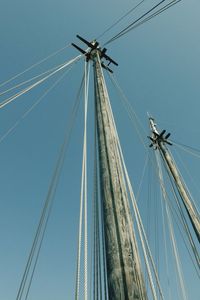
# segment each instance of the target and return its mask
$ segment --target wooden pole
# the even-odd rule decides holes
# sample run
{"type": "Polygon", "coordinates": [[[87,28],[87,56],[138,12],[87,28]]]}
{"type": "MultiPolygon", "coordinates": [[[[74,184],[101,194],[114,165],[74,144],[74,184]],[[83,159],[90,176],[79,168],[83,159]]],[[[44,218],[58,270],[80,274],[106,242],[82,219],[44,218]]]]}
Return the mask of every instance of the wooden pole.
{"type": "Polygon", "coordinates": [[[109,110],[109,100],[100,62],[98,50],[94,50],[91,54],[94,63],[95,100],[98,138],[99,166],[101,191],[102,199],[105,239],[106,257],[109,300],[126,300],[147,299],[146,292],[144,286],[141,282],[143,282],[135,238],[132,228],[130,231],[130,215],[127,192],[123,176],[122,178],[123,171],[116,148],[116,136],[109,110]]]}
{"type": "Polygon", "coordinates": [[[159,138],[159,134],[156,128],[156,126],[153,119],[151,117],[150,119],[150,126],[152,130],[153,134],[153,139],[155,139],[156,144],[162,155],[174,180],[175,183],[178,191],[180,195],[192,225],[198,240],[200,243],[200,219],[199,215],[194,206],[191,200],[184,183],[178,171],[175,163],[170,153],[165,145],[165,142],[163,138],[159,138]]]}

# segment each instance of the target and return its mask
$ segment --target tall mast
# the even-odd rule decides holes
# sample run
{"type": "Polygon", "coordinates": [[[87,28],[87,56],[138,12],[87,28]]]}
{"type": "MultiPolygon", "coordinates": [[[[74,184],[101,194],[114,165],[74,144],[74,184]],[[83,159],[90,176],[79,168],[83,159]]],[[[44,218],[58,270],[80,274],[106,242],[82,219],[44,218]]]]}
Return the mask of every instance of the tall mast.
{"type": "MultiPolygon", "coordinates": [[[[102,67],[112,72],[108,66],[111,62],[117,65],[111,58],[105,55],[106,49],[101,50],[96,41],[90,43],[77,36],[90,47],[90,51],[85,53],[86,60],[93,59],[95,94],[95,103],[99,160],[99,169],[101,193],[101,199],[103,215],[103,222],[105,237],[105,245],[108,289],[108,298],[111,300],[122,300],[129,299],[134,300],[138,299],[143,300],[147,300],[146,292],[141,271],[140,261],[129,208],[126,186],[123,174],[123,170],[117,144],[117,134],[112,114],[107,90],[103,74],[102,67]],[[109,63],[107,66],[100,61],[104,57],[109,63]]],[[[80,52],[80,48],[73,44],[80,52]]]]}
{"type": "Polygon", "coordinates": [[[159,150],[164,160],[165,161],[169,171],[173,178],[178,191],[188,215],[193,228],[197,238],[200,243],[200,218],[199,214],[194,205],[192,201],[185,185],[178,171],[175,163],[173,158],[166,145],[167,144],[171,145],[171,144],[168,140],[168,136],[169,138],[170,134],[168,134],[164,137],[166,131],[164,129],[160,134],[158,131],[156,127],[156,125],[153,118],[149,118],[150,126],[152,133],[152,137],[150,137],[152,144],[149,146],[154,146],[154,148],[159,150]]]}
{"type": "Polygon", "coordinates": [[[135,245],[132,245],[131,235],[133,235],[133,232],[129,232],[129,224],[130,214],[128,210],[128,204],[127,193],[121,177],[122,172],[121,165],[119,164],[115,146],[115,138],[112,126],[112,122],[108,113],[109,109],[108,104],[108,96],[103,76],[98,53],[94,53],[94,66],[95,88],[96,111],[98,134],[99,155],[100,169],[101,190],[103,205],[103,210],[105,237],[106,254],[108,279],[109,299],[142,299],[140,296],[140,288],[137,284],[139,281],[140,274],[137,275],[137,271],[134,266],[136,259],[134,256],[134,251],[135,245]]]}

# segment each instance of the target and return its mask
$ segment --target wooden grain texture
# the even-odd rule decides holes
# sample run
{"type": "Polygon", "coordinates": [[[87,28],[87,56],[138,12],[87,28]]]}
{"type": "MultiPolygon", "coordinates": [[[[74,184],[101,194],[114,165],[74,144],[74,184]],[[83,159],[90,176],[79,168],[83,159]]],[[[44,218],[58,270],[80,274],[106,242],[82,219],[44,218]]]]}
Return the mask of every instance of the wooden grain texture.
{"type": "Polygon", "coordinates": [[[116,135],[109,109],[109,100],[98,56],[94,61],[94,65],[96,112],[98,136],[99,157],[100,169],[101,192],[103,204],[103,211],[105,238],[106,256],[109,300],[140,299],[147,299],[143,284],[141,284],[142,278],[136,242],[132,227],[130,231],[130,214],[126,186],[124,180],[122,166],[117,148],[116,135]]]}

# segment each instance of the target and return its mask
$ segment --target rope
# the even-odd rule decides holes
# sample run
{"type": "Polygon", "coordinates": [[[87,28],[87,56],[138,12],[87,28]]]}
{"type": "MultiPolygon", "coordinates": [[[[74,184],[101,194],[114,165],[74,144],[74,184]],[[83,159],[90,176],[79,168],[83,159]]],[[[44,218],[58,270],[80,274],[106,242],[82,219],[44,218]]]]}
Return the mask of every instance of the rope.
{"type": "MultiPolygon", "coordinates": [[[[173,194],[177,204],[179,211],[181,219],[182,220],[180,220],[185,230],[186,236],[187,234],[188,240],[189,242],[199,268],[200,266],[200,258],[194,242],[188,225],[184,214],[183,211],[181,204],[179,199],[175,188],[175,184],[172,179],[170,175],[170,172],[164,160],[163,159],[165,169],[167,173],[172,189],[173,194]]],[[[172,209],[171,209],[172,212],[176,211],[172,209]]],[[[176,214],[178,217],[177,213],[176,214]]]]}
{"type": "Polygon", "coordinates": [[[85,290],[84,299],[87,300],[88,298],[88,293],[87,289],[88,283],[88,278],[87,273],[88,275],[87,265],[88,267],[87,258],[88,245],[87,226],[87,121],[88,105],[88,101],[89,81],[89,75],[90,67],[87,67],[91,65],[88,65],[86,61],[85,64],[85,72],[86,76],[85,85],[85,108],[84,127],[84,141],[85,169],[84,167],[85,175],[84,173],[85,180],[85,184],[84,191],[85,189],[84,202],[84,215],[85,219],[84,221],[85,227],[84,226],[85,235],[85,250],[84,248],[85,256],[85,263],[84,268],[85,266],[85,290]]]}
{"type": "Polygon", "coordinates": [[[31,272],[25,299],[27,299],[35,270],[38,260],[42,244],[46,230],[48,222],[52,208],[53,202],[61,172],[64,162],[66,150],[68,145],[72,130],[74,123],[75,117],[76,117],[79,105],[79,95],[78,95],[74,105],[69,123],[67,125],[64,142],[61,147],[54,172],[51,181],[47,195],[43,207],[41,215],[32,246],[25,268],[17,295],[16,300],[21,300],[24,293],[28,278],[33,262],[35,256],[35,261],[31,272]]]}
{"type": "MultiPolygon", "coordinates": [[[[171,294],[170,282],[169,271],[168,255],[167,248],[167,240],[166,235],[167,237],[166,228],[168,226],[165,226],[166,223],[164,211],[163,198],[162,190],[160,188],[161,196],[161,203],[162,219],[162,226],[164,243],[165,260],[165,264],[167,276],[167,281],[168,295],[168,299],[170,300],[172,299],[171,294]]],[[[159,154],[156,151],[155,156],[159,154]]]]}
{"type": "MultiPolygon", "coordinates": [[[[183,161],[180,156],[177,152],[176,150],[176,154],[183,167],[187,173],[194,185],[198,190],[199,192],[200,190],[199,186],[193,177],[191,173],[184,162],[183,161]]],[[[199,217],[200,217],[199,207],[198,209],[197,205],[194,200],[193,197],[190,192],[183,178],[182,177],[182,181],[184,182],[185,187],[187,191],[190,196],[192,202],[195,207],[195,208],[198,213],[199,217]]]]}
{"type": "Polygon", "coordinates": [[[94,300],[98,299],[102,299],[102,295],[104,292],[104,299],[106,300],[107,298],[106,281],[107,280],[105,267],[106,260],[105,262],[104,236],[103,235],[104,231],[102,206],[99,202],[98,179],[98,175],[97,171],[98,167],[97,160],[97,150],[98,152],[97,143],[97,121],[96,114],[95,112],[94,125],[95,123],[94,129],[95,127],[94,138],[94,198],[94,253],[94,269],[93,273],[94,279],[93,294],[93,298],[94,300]],[[101,239],[101,243],[100,240],[100,225],[101,227],[101,234],[102,232],[101,239]],[[104,259],[101,263],[101,256],[104,259]],[[102,278],[103,280],[103,289],[102,286],[102,278]],[[102,269],[102,265],[103,263],[103,272],[102,269]],[[103,273],[103,278],[102,276],[103,273]]]}
{"type": "MultiPolygon", "coordinates": [[[[176,201],[180,215],[180,217],[178,214],[175,208],[172,204],[168,201],[168,204],[172,214],[177,217],[179,222],[183,224],[183,228],[186,234],[193,253],[196,260],[198,266],[199,266],[200,260],[198,252],[195,245],[189,228],[181,206],[180,203],[178,196],[175,190],[175,187],[173,182],[166,164],[164,160],[163,159],[165,169],[167,173],[170,183],[171,184],[172,192],[176,201]]],[[[169,273],[168,271],[167,252],[166,240],[166,236],[165,227],[166,229],[164,218],[164,210],[162,200],[161,203],[162,210],[163,226],[163,232],[165,249],[166,265],[167,274],[169,273]]],[[[196,272],[196,273],[199,278],[199,273],[189,249],[187,245],[184,237],[182,232],[176,219],[175,220],[178,228],[182,238],[192,262],[196,272]]],[[[168,290],[169,288],[168,294],[168,298],[171,299],[171,294],[169,284],[169,275],[167,275],[168,281],[167,279],[168,285],[168,290]]],[[[158,165],[157,168],[157,173],[159,181],[160,182],[158,165]]],[[[165,190],[166,196],[164,200],[168,200],[168,197],[166,192],[165,190]]],[[[158,156],[158,152],[156,150],[155,153],[155,157],[158,156]]],[[[157,159],[159,162],[159,157],[157,159]]],[[[162,189],[161,187],[161,191],[162,193],[162,189]]]]}
{"type": "Polygon", "coordinates": [[[108,71],[109,77],[111,80],[111,81],[118,92],[121,101],[124,106],[124,107],[127,112],[130,119],[133,124],[139,139],[143,145],[146,150],[148,149],[145,142],[140,130],[140,129],[142,130],[146,137],[146,131],[143,126],[142,123],[136,113],[122,89],[117,81],[117,80],[112,74],[112,77],[108,71]]]}
{"type": "Polygon", "coordinates": [[[144,165],[141,177],[139,184],[138,190],[136,194],[136,199],[137,203],[139,202],[139,198],[142,186],[142,184],[144,180],[144,178],[146,171],[149,160],[149,156],[147,151],[147,154],[144,165]]]}
{"type": "Polygon", "coordinates": [[[81,259],[81,253],[82,233],[83,213],[84,211],[84,299],[87,300],[87,293],[88,295],[87,288],[87,117],[88,99],[89,77],[89,68],[87,68],[87,65],[85,61],[84,83],[84,126],[83,149],[82,168],[81,183],[80,206],[79,222],[78,245],[77,263],[76,280],[75,296],[75,300],[79,300],[80,288],[80,279],[81,259]]]}
{"type": "MultiPolygon", "coordinates": [[[[95,127],[94,125],[95,130],[94,137],[95,144],[94,149],[95,149],[94,156],[94,199],[96,199],[97,205],[99,202],[98,208],[96,212],[96,214],[100,215],[100,220],[98,223],[98,231],[100,231],[100,224],[101,224],[101,245],[99,240],[99,250],[100,248],[101,250],[100,245],[101,247],[102,245],[102,254],[103,274],[103,288],[102,290],[101,279],[101,265],[99,262],[100,278],[100,299],[102,299],[102,294],[104,295],[104,299],[106,300],[108,299],[107,280],[107,268],[106,261],[105,240],[105,233],[103,213],[103,203],[102,201],[98,202],[99,200],[99,191],[100,193],[102,192],[98,190],[98,166],[97,157],[98,151],[97,142],[98,144],[97,137],[97,123],[96,108],[95,110],[94,121],[95,127]]],[[[94,285],[94,300],[96,299],[96,295],[98,295],[98,286],[97,289],[94,285]]],[[[98,268],[97,270],[95,267],[94,272],[94,276],[98,277],[98,268]],[[96,276],[95,272],[97,272],[96,276]]],[[[94,283],[96,284],[95,280],[94,283]]],[[[96,257],[96,252],[95,255],[96,257]]]]}
{"type": "Polygon", "coordinates": [[[167,203],[167,195],[164,183],[161,166],[160,163],[158,156],[156,156],[157,166],[158,164],[158,168],[159,174],[158,172],[161,187],[163,196],[165,200],[165,207],[168,220],[168,223],[169,229],[172,245],[172,247],[174,254],[178,276],[182,294],[182,299],[186,300],[187,298],[184,283],[183,276],[181,268],[180,260],[177,247],[175,238],[174,233],[172,222],[170,215],[169,209],[167,203]]]}
{"type": "Polygon", "coordinates": [[[96,121],[95,123],[94,142],[95,143],[94,148],[94,179],[93,196],[94,218],[94,222],[93,226],[94,230],[94,236],[93,241],[94,245],[93,250],[94,248],[93,259],[94,257],[93,268],[93,299],[96,300],[97,288],[97,280],[98,276],[97,271],[98,273],[97,262],[97,258],[96,260],[97,252],[97,237],[96,239],[97,233],[97,228],[96,223],[97,215],[96,217],[97,211],[97,207],[96,209],[97,203],[97,192],[98,194],[97,187],[97,166],[96,141],[96,121]]]}
{"type": "Polygon", "coordinates": [[[26,84],[27,83],[28,83],[36,79],[41,77],[42,76],[47,74],[55,70],[64,65],[66,64],[64,63],[61,64],[56,66],[38,75],[31,78],[16,85],[0,93],[0,97],[1,96],[13,90],[26,84]]]}
{"type": "MultiPolygon", "coordinates": [[[[125,172],[128,184],[129,190],[135,215],[138,229],[142,246],[144,256],[145,260],[145,264],[147,268],[147,271],[149,279],[152,292],[153,296],[153,299],[157,299],[157,298],[153,281],[150,268],[147,257],[147,253],[145,248],[145,244],[146,243],[148,254],[150,258],[153,268],[159,290],[159,292],[162,300],[164,298],[159,281],[158,275],[157,274],[156,267],[155,267],[148,243],[145,232],[143,227],[141,218],[139,212],[133,192],[131,185],[130,180],[128,176],[127,169],[125,169],[125,172]],[[143,234],[145,239],[145,243],[144,242],[142,235],[143,234]]],[[[125,168],[126,168],[125,164],[124,167],[125,168]]]]}
{"type": "Polygon", "coordinates": [[[62,51],[67,48],[71,46],[71,44],[69,44],[51,54],[45,58],[32,65],[23,71],[15,75],[6,81],[1,83],[0,86],[1,87],[12,81],[20,76],[24,74],[35,67],[41,64],[49,59],[62,51]]]}
{"type": "MultiPolygon", "coordinates": [[[[131,240],[136,264],[136,268],[138,272],[138,275],[136,272],[136,279],[138,287],[140,291],[141,297],[145,297],[145,293],[143,290],[143,282],[141,274],[141,270],[140,261],[138,254],[138,250],[134,235],[133,231],[132,224],[128,207],[128,205],[127,201],[124,201],[124,206],[128,223],[129,228],[129,232],[133,234],[130,235],[131,240]]],[[[122,170],[120,157],[119,152],[117,147],[117,143],[116,141],[113,155],[115,155],[115,159],[118,165],[117,169],[121,183],[124,187],[124,190],[126,190],[125,184],[124,177],[121,171],[122,170]]],[[[112,131],[112,133],[116,140],[117,141],[117,130],[114,122],[114,118],[112,112],[111,106],[109,101],[107,101],[107,112],[110,116],[110,127],[112,131]]],[[[109,98],[107,91],[105,87],[105,80],[103,77],[104,83],[104,87],[107,97],[108,100],[109,98]]]]}
{"type": "MultiPolygon", "coordinates": [[[[173,172],[169,172],[173,175],[173,177],[174,179],[177,184],[176,184],[178,192],[183,202],[185,208],[194,230],[197,238],[200,243],[200,230],[199,232],[200,224],[200,216],[197,208],[185,183],[177,167],[175,167],[173,172]],[[178,176],[174,177],[174,171],[176,171],[177,175],[178,176]],[[178,178],[178,181],[175,179],[178,178]],[[180,188],[181,186],[182,190],[180,188]]],[[[174,167],[176,165],[172,156],[170,152],[169,151],[169,156],[174,167]]],[[[170,166],[168,163],[168,159],[166,162],[170,170],[171,171],[170,166]]],[[[164,155],[162,151],[161,153],[164,160],[167,157],[163,157],[164,155]]]]}
{"type": "Polygon", "coordinates": [[[79,299],[80,287],[80,270],[81,256],[81,252],[82,234],[82,227],[83,209],[83,197],[84,181],[85,163],[85,159],[84,146],[83,148],[83,154],[82,167],[81,184],[81,189],[80,202],[80,206],[79,223],[79,227],[78,244],[78,249],[77,264],[76,281],[75,298],[77,300],[79,299]]]}
{"type": "Polygon", "coordinates": [[[35,87],[39,85],[57,73],[73,63],[77,62],[82,56],[83,55],[79,55],[66,63],[51,73],[35,83],[21,91],[13,96],[10,97],[4,100],[4,101],[0,103],[0,109],[7,105],[8,104],[12,102],[16,99],[22,95],[26,93],[35,87]]]}
{"type": "Polygon", "coordinates": [[[105,232],[104,227],[103,210],[103,206],[101,202],[101,216],[102,232],[102,240],[103,256],[103,266],[104,282],[104,299],[107,300],[108,298],[108,289],[107,274],[107,270],[106,257],[105,240],[105,232]]]}
{"type": "MultiPolygon", "coordinates": [[[[109,101],[107,101],[108,107],[108,111],[110,115],[112,123],[113,129],[111,126],[111,130],[113,130],[113,134],[115,135],[117,143],[118,146],[116,150],[118,154],[118,162],[122,161],[122,163],[125,173],[125,177],[128,185],[131,198],[134,197],[133,192],[133,190],[131,194],[131,187],[130,182],[125,164],[123,157],[119,139],[114,119],[111,106],[109,101]]],[[[140,237],[142,245],[142,247],[145,259],[145,263],[147,267],[153,296],[153,299],[157,300],[157,298],[154,285],[152,278],[150,269],[144,244],[143,238],[142,236],[138,218],[137,213],[136,215],[136,220],[140,237]]],[[[140,270],[141,269],[139,261],[138,252],[137,248],[135,248],[136,261],[137,266],[140,275],[140,270]]],[[[126,209],[127,217],[129,226],[130,228],[130,232],[132,232],[132,226],[129,213],[127,213],[127,207],[126,209]]],[[[143,285],[141,274],[139,279],[140,283],[141,288],[143,285]]],[[[131,235],[133,246],[136,245],[133,239],[133,236],[131,235]]],[[[126,202],[123,204],[127,206],[126,202]]],[[[107,91],[105,91],[106,93],[107,95],[107,91]]],[[[109,99],[108,96],[107,99],[109,99]]]]}
{"type": "Polygon", "coordinates": [[[0,143],[12,132],[14,131],[21,122],[24,119],[35,109],[37,105],[39,105],[45,96],[58,85],[59,82],[68,74],[72,67],[64,73],[59,79],[55,81],[53,85],[43,93],[41,97],[29,108],[28,109],[15,123],[15,124],[10,127],[0,138],[0,143]]]}
{"type": "Polygon", "coordinates": [[[186,145],[174,142],[175,141],[171,141],[173,142],[173,145],[175,145],[183,150],[188,153],[189,153],[198,158],[200,158],[200,150],[186,145]],[[196,152],[198,153],[195,153],[196,152]]]}
{"type": "MultiPolygon", "coordinates": [[[[125,173],[126,180],[128,185],[129,191],[131,198],[136,219],[138,229],[142,246],[144,256],[149,278],[153,296],[153,299],[157,299],[157,298],[153,281],[149,265],[145,248],[144,241],[142,236],[142,231],[145,235],[144,228],[142,226],[142,222],[140,217],[139,212],[132,188],[128,174],[125,163],[121,147],[119,138],[117,132],[115,123],[111,107],[109,102],[110,113],[111,111],[112,120],[115,130],[120,155],[125,173]],[[144,229],[141,231],[141,227],[142,228],[144,229]]],[[[154,266],[154,271],[159,289],[160,294],[162,299],[164,299],[161,288],[159,282],[157,274],[155,267],[154,266]]],[[[152,256],[150,256],[151,258],[151,262],[153,262],[152,256]]],[[[146,244],[148,245],[147,238],[146,240],[146,244]]],[[[149,254],[150,252],[150,248],[148,248],[149,254]]]]}
{"type": "MultiPolygon", "coordinates": [[[[135,121],[136,120],[139,124],[144,133],[145,131],[137,115],[133,109],[131,105],[126,97],[123,92],[116,80],[115,80],[113,76],[111,77],[110,75],[110,77],[112,81],[119,91],[122,99],[123,99],[126,104],[127,105],[124,105],[129,116],[134,125],[135,128],[140,140],[146,149],[147,149],[147,147],[145,143],[143,138],[138,129],[137,124],[135,121]]],[[[156,279],[160,295],[163,300],[164,298],[159,281],[159,279],[153,259],[151,253],[148,243],[144,228],[142,230],[145,237],[146,246],[148,251],[148,255],[149,255],[156,279]]],[[[143,226],[140,215],[139,216],[142,228],[143,226]]],[[[138,194],[140,189],[140,186],[139,188],[136,199],[138,198],[138,194]]],[[[143,177],[144,175],[145,168],[144,166],[143,177]]],[[[145,163],[145,167],[147,162],[147,160],[145,163]]],[[[149,277],[149,270],[148,272],[147,271],[149,277]]],[[[152,285],[151,283],[151,287],[152,289],[152,285]]],[[[133,190],[132,193],[133,195],[133,190]]],[[[139,214],[139,209],[138,212],[139,214]]]]}

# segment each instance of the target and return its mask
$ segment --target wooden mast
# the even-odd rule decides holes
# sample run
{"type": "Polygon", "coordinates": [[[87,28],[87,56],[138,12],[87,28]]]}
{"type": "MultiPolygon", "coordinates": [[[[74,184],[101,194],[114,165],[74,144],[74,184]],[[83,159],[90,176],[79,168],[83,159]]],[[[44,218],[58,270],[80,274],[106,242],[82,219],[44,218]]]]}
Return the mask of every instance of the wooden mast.
{"type": "Polygon", "coordinates": [[[94,64],[95,99],[98,139],[99,165],[100,181],[102,200],[105,238],[106,258],[108,285],[108,289],[109,299],[117,300],[128,299],[136,300],[137,299],[147,299],[142,277],[137,247],[132,227],[130,231],[130,214],[127,193],[122,174],[123,172],[120,160],[116,148],[116,134],[112,119],[110,114],[110,110],[108,94],[105,83],[102,70],[99,50],[95,50],[91,53],[94,64]]]}
{"type": "Polygon", "coordinates": [[[119,152],[117,140],[117,134],[112,113],[107,90],[103,74],[102,67],[112,73],[109,64],[119,65],[115,61],[106,54],[107,48],[101,49],[98,42],[96,40],[89,42],[78,35],[76,36],[90,48],[83,50],[77,45],[72,43],[72,45],[86,57],[86,61],[92,60],[94,69],[95,110],[99,159],[99,173],[101,193],[101,200],[103,216],[103,230],[105,238],[105,249],[107,276],[108,296],[109,300],[147,300],[147,296],[141,269],[140,260],[136,241],[133,229],[132,219],[130,213],[128,197],[122,165],[121,158],[119,152]],[[102,60],[107,61],[107,66],[102,60]]]}
{"type": "Polygon", "coordinates": [[[160,134],[158,131],[156,127],[156,125],[153,118],[149,118],[150,123],[150,127],[152,131],[152,137],[150,137],[150,138],[152,142],[151,146],[155,145],[155,148],[159,150],[173,178],[180,196],[182,200],[195,233],[198,240],[200,243],[200,217],[192,201],[184,183],[178,171],[175,163],[172,156],[168,150],[166,146],[166,144],[170,144],[171,146],[171,143],[167,140],[170,134],[168,134],[164,138],[165,130],[163,130],[160,134]]]}

